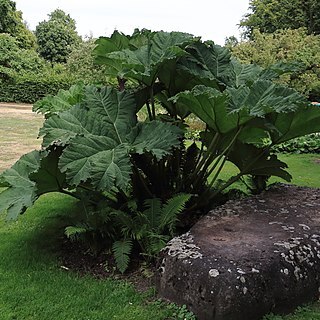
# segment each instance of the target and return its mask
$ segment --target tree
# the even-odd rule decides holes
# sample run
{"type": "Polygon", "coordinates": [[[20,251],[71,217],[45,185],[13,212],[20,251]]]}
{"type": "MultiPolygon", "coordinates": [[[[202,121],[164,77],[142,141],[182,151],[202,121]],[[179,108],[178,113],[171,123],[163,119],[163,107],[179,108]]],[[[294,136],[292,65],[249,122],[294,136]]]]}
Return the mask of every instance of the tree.
{"type": "Polygon", "coordinates": [[[72,50],[68,57],[66,65],[67,70],[71,73],[78,79],[86,83],[106,83],[106,76],[104,70],[104,66],[94,64],[94,58],[92,54],[95,47],[95,39],[90,38],[82,42],[72,50]]]}
{"type": "Polygon", "coordinates": [[[6,0],[0,0],[0,33],[6,33],[16,38],[17,44],[20,48],[29,49],[35,47],[36,41],[35,37],[31,31],[25,25],[22,20],[22,15],[21,11],[16,11],[16,4],[14,1],[6,0]]]}
{"type": "Polygon", "coordinates": [[[320,2],[317,0],[250,0],[249,8],[252,12],[245,15],[244,19],[240,22],[240,26],[245,30],[244,35],[252,39],[253,30],[256,29],[263,33],[272,33],[280,29],[296,29],[302,27],[307,29],[308,34],[320,34],[320,2]]]}
{"type": "Polygon", "coordinates": [[[239,42],[237,38],[234,35],[226,38],[225,39],[225,47],[230,48],[228,49],[235,47],[237,45],[238,45],[239,42]]]}
{"type": "Polygon", "coordinates": [[[0,81],[10,81],[18,75],[16,74],[22,75],[28,73],[36,73],[42,71],[45,64],[45,61],[37,54],[35,50],[31,49],[23,49],[19,47],[19,42],[12,36],[8,34],[4,33],[0,35],[0,81]]]}
{"type": "Polygon", "coordinates": [[[290,72],[281,77],[281,81],[287,84],[307,96],[311,95],[311,99],[320,98],[320,36],[316,35],[308,35],[306,29],[301,28],[294,30],[280,30],[272,34],[264,34],[255,29],[252,34],[252,40],[248,41],[244,41],[235,46],[231,47],[234,56],[244,63],[254,63],[264,68],[268,67],[274,64],[282,62],[296,64],[300,68],[294,72],[290,72]]]}
{"type": "Polygon", "coordinates": [[[76,30],[76,25],[75,20],[70,17],[70,15],[59,9],[57,9],[50,14],[49,15],[49,20],[40,22],[36,29],[35,33],[37,38],[38,47],[39,54],[44,58],[52,63],[56,62],[59,63],[65,63],[72,49],[76,44],[80,43],[81,39],[76,30]]]}

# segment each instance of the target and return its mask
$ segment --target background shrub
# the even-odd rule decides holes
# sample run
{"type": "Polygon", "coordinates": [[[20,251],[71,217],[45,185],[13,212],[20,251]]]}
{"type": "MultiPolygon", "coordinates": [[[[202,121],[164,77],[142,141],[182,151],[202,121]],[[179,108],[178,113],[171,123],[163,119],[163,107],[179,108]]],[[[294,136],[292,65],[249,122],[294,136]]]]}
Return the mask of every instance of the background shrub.
{"type": "Polygon", "coordinates": [[[273,148],[274,151],[278,153],[295,153],[299,154],[308,153],[313,153],[320,154],[320,133],[315,133],[313,134],[312,134],[290,140],[274,147],[273,148]]]}
{"type": "Polygon", "coordinates": [[[280,82],[294,88],[298,91],[303,94],[311,100],[315,100],[320,99],[320,37],[319,35],[308,35],[306,29],[302,28],[294,30],[279,30],[272,34],[266,33],[262,33],[258,30],[254,30],[250,41],[243,41],[234,45],[230,44],[233,55],[243,63],[253,63],[265,68],[269,67],[280,62],[297,64],[297,69],[287,73],[280,77],[280,82]]]}
{"type": "Polygon", "coordinates": [[[0,34],[0,102],[19,102],[32,103],[49,94],[56,94],[59,89],[64,89],[69,88],[74,81],[75,77],[68,71],[64,65],[58,64],[52,65],[39,56],[34,49],[28,49],[20,48],[16,39],[7,33],[0,34]]]}
{"type": "Polygon", "coordinates": [[[66,64],[66,68],[68,72],[75,76],[78,80],[83,82],[87,84],[92,83],[107,83],[108,81],[105,70],[105,66],[94,64],[94,58],[92,54],[93,50],[95,47],[95,39],[90,38],[80,43],[75,47],[69,55],[66,64]]]}

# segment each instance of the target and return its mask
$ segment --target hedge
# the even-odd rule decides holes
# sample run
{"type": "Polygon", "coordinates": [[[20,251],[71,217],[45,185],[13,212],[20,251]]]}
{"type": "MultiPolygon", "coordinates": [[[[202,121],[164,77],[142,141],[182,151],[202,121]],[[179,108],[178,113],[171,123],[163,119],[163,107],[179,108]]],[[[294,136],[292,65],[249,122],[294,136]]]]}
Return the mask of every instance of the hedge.
{"type": "Polygon", "coordinates": [[[0,102],[9,102],[34,103],[45,96],[50,94],[54,95],[61,89],[68,89],[72,85],[73,81],[70,77],[62,74],[60,75],[42,75],[24,76],[19,77],[9,82],[0,82],[0,102]]]}

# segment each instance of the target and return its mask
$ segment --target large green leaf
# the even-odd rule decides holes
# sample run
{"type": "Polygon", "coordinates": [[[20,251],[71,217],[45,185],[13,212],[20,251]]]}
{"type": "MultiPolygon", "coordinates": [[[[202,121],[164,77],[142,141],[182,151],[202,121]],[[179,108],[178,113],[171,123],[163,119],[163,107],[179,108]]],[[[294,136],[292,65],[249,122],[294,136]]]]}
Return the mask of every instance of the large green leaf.
{"type": "Polygon", "coordinates": [[[179,145],[183,132],[175,126],[157,121],[137,125],[137,121],[135,112],[136,108],[135,93],[119,92],[114,89],[88,87],[82,104],[75,106],[68,111],[55,115],[46,121],[41,131],[44,136],[44,148],[52,145],[64,147],[59,162],[59,170],[66,175],[67,182],[73,187],[88,181],[96,190],[109,190],[115,187],[119,189],[126,190],[130,184],[131,176],[131,166],[129,150],[136,153],[150,152],[159,159],[170,152],[172,148],[179,145]]]}
{"type": "Polygon", "coordinates": [[[249,175],[277,176],[287,181],[291,181],[291,175],[283,169],[287,168],[286,164],[278,159],[276,155],[270,155],[268,151],[248,144],[237,141],[232,149],[229,153],[228,160],[235,164],[239,169],[242,175],[251,174],[249,175]]]}
{"type": "MultiPolygon", "coordinates": [[[[184,70],[178,69],[178,64],[176,60],[171,60],[162,65],[159,69],[158,76],[159,81],[163,84],[164,90],[157,94],[156,98],[172,117],[178,116],[183,119],[187,117],[190,113],[189,109],[178,101],[173,102],[168,99],[173,96],[182,91],[191,90],[194,86],[199,84],[199,80],[189,73],[184,70]]],[[[181,59],[177,60],[180,61],[181,59]]],[[[206,84],[206,82],[203,83],[206,84]]]]}
{"type": "Polygon", "coordinates": [[[85,88],[83,84],[78,84],[71,86],[69,90],[64,90],[62,89],[54,96],[49,95],[35,103],[33,107],[33,111],[40,112],[46,116],[46,118],[58,113],[69,109],[73,106],[81,102],[84,97],[85,88]]]}
{"type": "Polygon", "coordinates": [[[168,60],[174,59],[178,56],[184,55],[185,51],[183,50],[183,46],[193,40],[193,36],[190,34],[179,32],[173,32],[169,33],[165,32],[157,32],[153,38],[150,45],[151,46],[150,50],[149,61],[151,66],[157,66],[162,63],[168,60]]]}
{"type": "Polygon", "coordinates": [[[161,104],[168,112],[173,117],[177,115],[182,119],[185,119],[191,113],[189,109],[184,105],[181,103],[170,101],[165,91],[157,95],[157,98],[158,100],[161,104]]]}
{"type": "Polygon", "coordinates": [[[44,135],[43,146],[46,147],[53,143],[61,145],[67,144],[71,139],[77,135],[85,135],[90,134],[100,136],[107,136],[117,144],[125,140],[126,135],[130,132],[132,126],[136,124],[136,118],[135,111],[136,107],[134,94],[124,92],[119,92],[115,89],[108,87],[100,89],[93,87],[87,87],[85,97],[81,106],[75,106],[68,111],[53,116],[45,122],[44,126],[40,131],[40,135],[44,135]]]}
{"type": "Polygon", "coordinates": [[[269,135],[266,129],[252,126],[247,126],[242,129],[240,135],[239,133],[238,138],[241,142],[249,144],[258,145],[263,145],[263,140],[265,139],[269,139],[269,135]]]}
{"type": "Polygon", "coordinates": [[[249,85],[253,83],[260,75],[262,71],[262,68],[256,65],[252,64],[243,64],[238,61],[234,58],[232,58],[231,61],[230,70],[228,70],[228,78],[227,83],[229,87],[239,87],[245,85],[249,85]]]}
{"type": "Polygon", "coordinates": [[[229,112],[233,112],[237,113],[241,110],[246,109],[251,117],[264,117],[269,113],[275,112],[278,113],[288,113],[296,110],[301,106],[307,103],[304,97],[292,89],[272,83],[271,81],[265,80],[257,80],[250,87],[244,86],[237,88],[228,88],[226,90],[230,97],[229,112]]]}
{"type": "Polygon", "coordinates": [[[101,37],[95,41],[96,46],[94,50],[93,49],[93,54],[95,58],[95,63],[100,64],[110,64],[109,58],[107,58],[107,54],[114,52],[123,50],[128,49],[135,50],[147,44],[149,40],[155,33],[147,30],[143,30],[140,32],[135,32],[131,37],[115,30],[111,36],[112,37],[101,37]]]}
{"type": "Polygon", "coordinates": [[[61,191],[65,186],[65,175],[59,170],[58,165],[59,158],[63,150],[63,147],[53,147],[49,149],[49,152],[43,153],[41,155],[40,164],[40,168],[35,172],[30,174],[29,176],[32,181],[36,182],[37,191],[38,195],[43,194],[50,192],[61,191]]]}
{"type": "Polygon", "coordinates": [[[226,48],[216,45],[211,42],[203,43],[199,42],[195,42],[194,44],[189,45],[187,50],[190,55],[179,64],[179,68],[191,74],[199,79],[205,79],[209,80],[210,86],[216,87],[216,83],[223,84],[227,76],[230,71],[231,64],[230,63],[231,55],[230,51],[226,48]]]}
{"type": "Polygon", "coordinates": [[[111,87],[104,87],[100,89],[93,86],[87,88],[84,104],[91,111],[100,116],[102,121],[113,127],[112,130],[114,134],[112,136],[120,143],[124,141],[126,135],[130,132],[132,127],[136,124],[137,120],[136,115],[136,106],[134,94],[124,91],[120,92],[111,87]]]}
{"type": "Polygon", "coordinates": [[[320,132],[320,108],[317,106],[309,105],[305,105],[295,112],[274,114],[271,115],[266,119],[270,126],[270,127],[274,129],[270,131],[272,141],[276,144],[284,142],[294,138],[312,133],[320,132]]]}
{"type": "Polygon", "coordinates": [[[110,53],[105,56],[114,64],[122,67],[118,71],[118,76],[123,77],[128,77],[139,81],[149,86],[155,82],[158,73],[161,66],[168,61],[179,57],[186,54],[183,47],[193,39],[192,35],[179,32],[173,32],[169,33],[161,31],[154,34],[152,38],[148,40],[148,44],[141,47],[136,50],[127,49],[110,53]]]}
{"type": "Polygon", "coordinates": [[[148,55],[148,46],[145,45],[137,50],[133,51],[129,49],[118,51],[112,52],[107,55],[107,59],[104,64],[109,67],[111,71],[114,70],[116,71],[115,75],[120,78],[129,78],[137,80],[143,82],[144,77],[149,77],[149,69],[145,65],[145,60],[148,55]]]}
{"type": "Polygon", "coordinates": [[[59,145],[67,145],[61,156],[59,163],[60,170],[65,174],[69,184],[76,186],[89,179],[91,184],[98,190],[108,190],[115,186],[121,189],[126,189],[129,184],[131,171],[128,150],[125,144],[127,135],[136,123],[134,95],[126,92],[119,92],[111,88],[103,88],[99,89],[92,87],[88,87],[86,91],[86,95],[81,106],[76,106],[69,110],[52,117],[47,120],[41,132],[44,136],[44,147],[52,144],[59,145]]]}
{"type": "Polygon", "coordinates": [[[98,190],[111,190],[113,186],[115,186],[122,190],[126,190],[130,185],[130,175],[132,174],[131,165],[128,154],[128,150],[123,144],[113,149],[108,150],[95,154],[95,156],[90,159],[91,165],[91,169],[90,171],[92,183],[98,190]]]}
{"type": "Polygon", "coordinates": [[[96,46],[93,51],[93,55],[95,59],[95,63],[100,64],[106,65],[109,67],[108,70],[109,75],[117,77],[117,76],[122,77],[123,73],[122,71],[123,67],[121,61],[117,61],[109,58],[107,55],[112,52],[119,51],[129,48],[129,44],[130,40],[129,38],[130,37],[116,31],[109,37],[101,37],[95,41],[96,46]]]}
{"type": "Polygon", "coordinates": [[[165,156],[165,155],[169,154],[173,147],[177,147],[181,144],[180,139],[183,135],[183,131],[176,126],[166,123],[158,121],[152,121],[142,124],[138,125],[134,133],[135,138],[131,141],[132,148],[132,152],[142,154],[145,152],[150,152],[159,160],[165,156]]]}
{"type": "Polygon", "coordinates": [[[275,113],[288,113],[298,109],[306,103],[305,98],[300,95],[295,91],[289,88],[276,85],[269,81],[265,80],[257,80],[251,86],[229,87],[222,93],[216,89],[203,86],[197,86],[190,91],[183,92],[176,95],[172,100],[177,101],[185,105],[195,114],[211,128],[220,133],[226,133],[238,127],[247,124],[253,119],[257,117],[264,117],[268,114],[275,113]]]}
{"type": "Polygon", "coordinates": [[[55,148],[52,148],[48,151],[33,151],[23,156],[9,169],[4,172],[0,177],[7,189],[0,193],[0,213],[7,208],[8,219],[15,219],[20,214],[24,213],[28,207],[32,205],[39,196],[45,193],[57,191],[61,191],[64,186],[65,180],[65,175],[61,173],[58,167],[58,160],[62,150],[59,146],[55,148]]]}
{"type": "Polygon", "coordinates": [[[53,144],[64,146],[69,142],[71,138],[75,137],[77,134],[82,135],[91,133],[99,135],[103,133],[104,131],[107,132],[107,129],[103,122],[100,121],[101,117],[98,115],[93,113],[89,113],[85,108],[78,106],[74,106],[69,110],[65,112],[60,113],[51,117],[45,121],[43,128],[40,129],[39,135],[43,137],[43,142],[42,146],[47,147],[53,144]]]}
{"type": "Polygon", "coordinates": [[[40,163],[40,155],[38,151],[33,151],[23,156],[9,169],[2,173],[1,178],[9,187],[0,193],[0,212],[7,210],[8,219],[15,219],[20,214],[24,212],[27,208],[31,206],[38,197],[35,182],[29,179],[29,175],[39,169],[40,163]]]}
{"type": "Polygon", "coordinates": [[[171,99],[174,101],[178,101],[188,107],[188,108],[211,128],[216,132],[223,133],[231,131],[238,126],[239,120],[239,115],[235,114],[229,114],[227,110],[228,104],[228,97],[226,94],[222,93],[215,89],[203,86],[196,86],[192,91],[188,91],[177,94],[176,96],[171,99]]]}
{"type": "MultiPolygon", "coordinates": [[[[59,167],[61,171],[66,173],[66,176],[69,183],[76,186],[83,182],[87,181],[90,177],[93,185],[97,186],[98,189],[102,189],[103,184],[106,188],[107,184],[110,187],[111,182],[107,183],[106,180],[109,177],[108,172],[113,169],[114,163],[124,163],[120,160],[127,156],[127,152],[122,148],[116,152],[115,150],[118,145],[115,141],[104,136],[87,135],[83,136],[78,135],[71,140],[69,145],[64,151],[59,162],[59,167]],[[91,179],[93,174],[101,179],[91,179]],[[101,163],[105,162],[105,167],[101,167],[101,163]],[[109,166],[113,166],[110,169],[109,166]],[[118,155],[119,159],[116,158],[118,155]]],[[[120,169],[120,173],[129,175],[127,172],[128,161],[124,164],[123,173],[121,173],[121,166],[120,169]]],[[[128,181],[128,177],[124,180],[128,181]]],[[[115,181],[113,177],[111,181],[115,181]]]]}
{"type": "Polygon", "coordinates": [[[129,36],[123,34],[115,30],[111,36],[112,37],[101,37],[95,41],[96,46],[93,52],[93,54],[95,57],[96,63],[103,63],[104,60],[103,60],[106,56],[106,54],[116,51],[121,51],[121,50],[129,48],[130,39],[129,36]]]}

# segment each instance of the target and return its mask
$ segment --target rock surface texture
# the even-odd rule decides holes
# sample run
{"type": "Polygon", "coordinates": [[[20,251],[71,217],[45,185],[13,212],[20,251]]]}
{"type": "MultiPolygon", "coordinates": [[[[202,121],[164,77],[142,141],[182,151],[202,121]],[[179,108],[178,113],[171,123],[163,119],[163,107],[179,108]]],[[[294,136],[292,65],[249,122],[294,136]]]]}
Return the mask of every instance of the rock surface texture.
{"type": "Polygon", "coordinates": [[[157,287],[161,296],[177,303],[184,304],[197,315],[198,320],[252,320],[261,319],[267,312],[286,313],[306,302],[319,299],[320,289],[320,189],[314,189],[280,184],[260,195],[237,201],[231,201],[212,211],[193,226],[189,232],[171,240],[161,253],[159,261],[159,272],[157,280],[157,287]]]}

